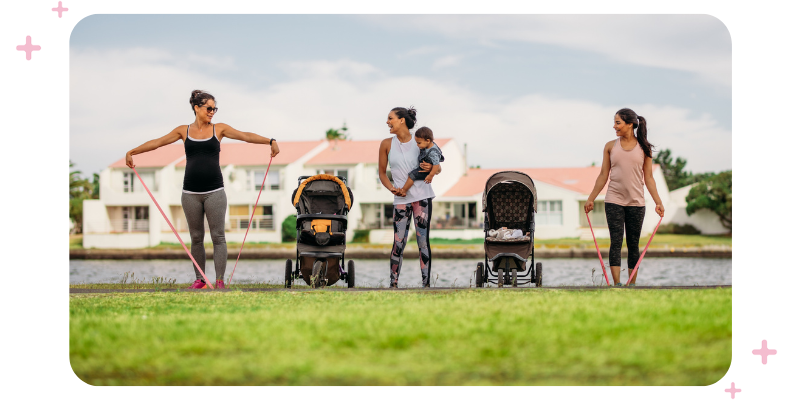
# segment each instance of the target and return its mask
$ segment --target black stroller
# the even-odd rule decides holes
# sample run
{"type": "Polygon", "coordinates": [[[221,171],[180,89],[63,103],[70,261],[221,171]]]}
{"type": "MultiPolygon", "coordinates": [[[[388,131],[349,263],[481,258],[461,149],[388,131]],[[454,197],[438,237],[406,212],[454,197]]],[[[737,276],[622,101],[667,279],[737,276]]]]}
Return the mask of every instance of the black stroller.
{"type": "Polygon", "coordinates": [[[519,284],[532,283],[539,288],[542,283],[542,263],[536,263],[533,269],[533,237],[535,229],[535,216],[537,205],[536,189],[532,180],[528,175],[515,171],[504,171],[493,174],[487,181],[483,196],[485,243],[485,261],[478,263],[476,274],[476,287],[483,287],[487,282],[495,283],[500,287],[507,285],[517,286],[519,284]],[[523,237],[499,239],[489,236],[489,231],[502,228],[522,230],[523,237]],[[529,254],[531,258],[531,265],[526,270],[526,264],[529,254]]]}
{"type": "Polygon", "coordinates": [[[346,281],[348,289],[354,287],[355,281],[354,261],[350,260],[347,265],[347,272],[344,271],[344,255],[346,247],[347,214],[352,206],[353,198],[352,192],[346,185],[346,178],[325,174],[312,176],[301,176],[298,180],[298,188],[292,193],[292,203],[297,210],[297,235],[296,258],[293,269],[292,260],[286,260],[285,273],[285,288],[291,288],[294,279],[301,278],[312,288],[320,288],[334,284],[340,279],[346,281]]]}

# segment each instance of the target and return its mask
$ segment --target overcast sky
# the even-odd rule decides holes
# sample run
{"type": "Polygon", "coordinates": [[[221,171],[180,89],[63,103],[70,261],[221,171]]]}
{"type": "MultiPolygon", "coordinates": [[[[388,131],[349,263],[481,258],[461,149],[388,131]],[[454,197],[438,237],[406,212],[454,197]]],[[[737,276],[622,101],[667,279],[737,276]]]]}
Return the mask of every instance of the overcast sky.
{"type": "Polygon", "coordinates": [[[354,140],[378,140],[389,136],[386,117],[391,107],[415,105],[420,126],[429,126],[437,137],[449,137],[468,145],[468,163],[486,168],[577,167],[601,162],[603,143],[615,138],[612,124],[615,111],[628,106],[648,120],[649,139],[658,150],[666,148],[688,160],[687,168],[695,172],[730,170],[732,163],[731,114],[731,42],[727,29],[719,20],[706,15],[674,16],[466,16],[190,15],[93,15],[82,20],[72,32],[70,64],[70,158],[86,176],[123,157],[127,150],[195,120],[187,99],[194,88],[208,91],[216,97],[220,110],[214,121],[284,141],[323,139],[325,130],[347,124],[354,140]]]}

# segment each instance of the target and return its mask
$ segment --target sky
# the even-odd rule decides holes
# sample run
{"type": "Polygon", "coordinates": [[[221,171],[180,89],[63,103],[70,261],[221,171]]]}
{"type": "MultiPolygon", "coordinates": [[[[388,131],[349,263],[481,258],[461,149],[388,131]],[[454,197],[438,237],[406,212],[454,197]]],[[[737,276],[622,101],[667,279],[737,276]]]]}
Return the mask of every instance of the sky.
{"type": "Polygon", "coordinates": [[[648,120],[648,138],[657,151],[664,149],[688,160],[686,169],[695,172],[720,171],[732,168],[731,101],[731,40],[726,26],[714,17],[702,15],[138,15],[91,15],[78,23],[70,38],[70,158],[85,176],[100,171],[138,145],[195,120],[187,99],[194,88],[212,92],[220,110],[213,120],[283,141],[324,139],[325,130],[346,124],[353,140],[379,140],[390,136],[385,120],[391,108],[414,106],[418,111],[418,126],[430,126],[435,137],[452,138],[467,146],[467,164],[490,168],[582,167],[601,162],[603,145],[616,137],[612,125],[615,111],[627,106],[648,120]]]}

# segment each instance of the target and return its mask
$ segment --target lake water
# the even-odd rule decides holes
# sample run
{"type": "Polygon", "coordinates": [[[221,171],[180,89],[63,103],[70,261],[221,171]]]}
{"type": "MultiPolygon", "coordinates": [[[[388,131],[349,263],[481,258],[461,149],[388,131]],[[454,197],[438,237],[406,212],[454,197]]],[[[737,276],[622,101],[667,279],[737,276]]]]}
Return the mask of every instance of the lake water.
{"type": "MultiPolygon", "coordinates": [[[[638,273],[637,285],[650,286],[732,285],[732,258],[713,259],[707,258],[650,258],[643,261],[638,273]]],[[[70,284],[85,283],[105,283],[118,282],[125,272],[132,272],[137,280],[149,280],[153,277],[162,277],[180,282],[192,282],[195,278],[193,265],[190,261],[172,260],[70,260],[70,284]]],[[[594,283],[598,284],[604,280],[599,261],[590,259],[541,259],[543,266],[543,286],[582,285],[591,285],[594,269],[594,283]]],[[[467,259],[433,260],[431,283],[438,287],[467,287],[474,284],[475,269],[479,260],[467,259]]],[[[234,276],[234,283],[249,283],[260,282],[282,284],[284,279],[285,260],[240,260],[234,276]]],[[[389,279],[389,260],[355,260],[356,272],[356,285],[364,287],[387,287],[389,279]]],[[[400,287],[421,287],[421,276],[418,260],[406,260],[401,270],[399,282],[400,287]]],[[[215,278],[212,260],[207,260],[206,273],[210,280],[215,278]]],[[[229,275],[233,268],[235,260],[229,260],[226,274],[229,275]]],[[[303,281],[299,280],[296,287],[307,287],[303,281]]],[[[623,267],[622,280],[627,280],[627,273],[623,267]]],[[[345,287],[345,283],[340,281],[335,286],[345,287]]]]}

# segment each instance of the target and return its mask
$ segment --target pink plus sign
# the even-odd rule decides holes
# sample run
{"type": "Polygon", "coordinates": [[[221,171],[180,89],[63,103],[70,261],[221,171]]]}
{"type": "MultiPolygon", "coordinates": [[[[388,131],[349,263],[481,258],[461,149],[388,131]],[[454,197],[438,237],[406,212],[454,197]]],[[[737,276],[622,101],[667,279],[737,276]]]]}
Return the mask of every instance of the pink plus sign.
{"type": "Polygon", "coordinates": [[[59,18],[61,18],[64,11],[68,11],[70,9],[66,8],[64,8],[62,7],[62,3],[60,0],[58,3],[58,8],[52,8],[52,11],[57,11],[59,15],[59,18]]]}
{"type": "Polygon", "coordinates": [[[31,60],[31,55],[32,51],[37,51],[41,50],[41,46],[37,45],[32,45],[31,40],[31,36],[27,36],[26,39],[26,44],[24,45],[19,45],[15,48],[19,51],[25,51],[26,53],[26,58],[27,60],[31,60]]]}
{"type": "Polygon", "coordinates": [[[768,349],[767,346],[767,342],[766,340],[762,340],[762,345],[761,349],[753,349],[752,354],[756,355],[760,355],[762,359],[762,364],[767,364],[767,359],[768,355],[773,355],[777,354],[777,350],[773,349],[768,349]]]}
{"type": "Polygon", "coordinates": [[[742,389],[737,389],[735,383],[731,382],[731,388],[729,389],[725,389],[725,391],[731,394],[731,398],[734,399],[736,398],[736,393],[738,393],[742,391],[742,389]]]}

